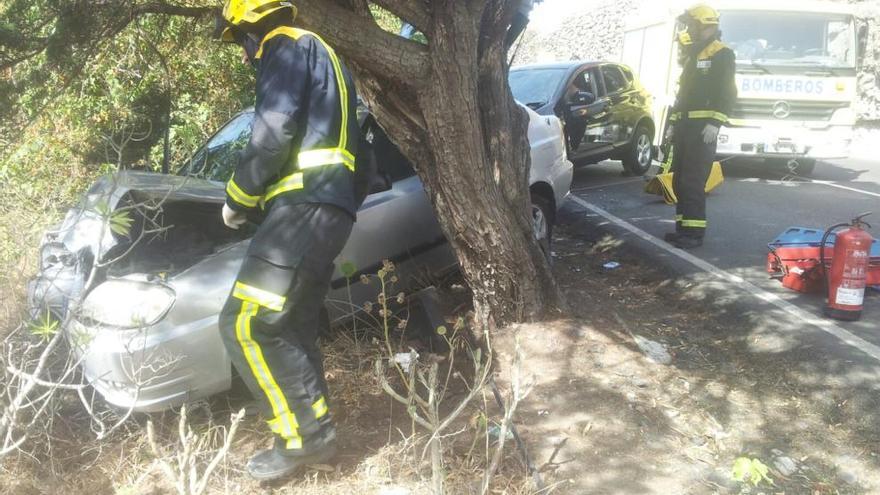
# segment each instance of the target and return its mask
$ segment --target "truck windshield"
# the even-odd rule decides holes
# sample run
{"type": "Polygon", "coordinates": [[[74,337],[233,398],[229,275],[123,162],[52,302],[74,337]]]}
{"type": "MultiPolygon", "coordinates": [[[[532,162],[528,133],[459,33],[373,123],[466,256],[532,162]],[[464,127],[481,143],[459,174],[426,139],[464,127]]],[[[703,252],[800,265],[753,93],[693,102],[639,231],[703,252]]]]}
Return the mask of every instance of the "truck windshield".
{"type": "Polygon", "coordinates": [[[536,69],[524,69],[511,71],[509,75],[509,82],[514,98],[520,102],[534,109],[540,108],[549,102],[558,88],[568,69],[558,68],[536,69]]]}
{"type": "Polygon", "coordinates": [[[854,68],[856,61],[856,34],[854,18],[840,14],[760,11],[738,11],[722,11],[721,26],[724,42],[734,49],[738,63],[759,63],[763,66],[812,66],[832,68],[854,68]]]}

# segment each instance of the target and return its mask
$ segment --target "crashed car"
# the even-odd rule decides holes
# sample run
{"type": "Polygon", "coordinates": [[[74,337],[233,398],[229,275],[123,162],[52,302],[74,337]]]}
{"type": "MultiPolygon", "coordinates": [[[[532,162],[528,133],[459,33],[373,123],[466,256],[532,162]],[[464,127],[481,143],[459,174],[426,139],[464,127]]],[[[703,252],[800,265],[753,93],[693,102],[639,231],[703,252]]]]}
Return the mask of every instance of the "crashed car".
{"type": "MultiPolygon", "coordinates": [[[[58,320],[67,317],[66,335],[90,384],[112,406],[146,412],[157,411],[230,389],[234,372],[218,331],[218,315],[230,291],[256,225],[237,231],[224,227],[219,211],[225,200],[225,186],[250,135],[253,110],[246,110],[233,117],[174,175],[127,171],[104,176],[89,189],[79,206],[70,210],[61,224],[45,234],[41,249],[39,275],[30,283],[29,300],[33,315],[50,313],[58,320]]],[[[408,290],[456,268],[456,260],[443,235],[423,186],[410,164],[369,116],[361,120],[378,171],[344,251],[340,254],[326,305],[331,321],[349,316],[378,295],[377,285],[359,283],[360,274],[376,273],[386,259],[396,263],[399,289],[408,290]]],[[[528,110],[532,165],[531,186],[535,235],[548,252],[554,216],[569,192],[573,166],[567,159],[560,120],[528,110]]]]}

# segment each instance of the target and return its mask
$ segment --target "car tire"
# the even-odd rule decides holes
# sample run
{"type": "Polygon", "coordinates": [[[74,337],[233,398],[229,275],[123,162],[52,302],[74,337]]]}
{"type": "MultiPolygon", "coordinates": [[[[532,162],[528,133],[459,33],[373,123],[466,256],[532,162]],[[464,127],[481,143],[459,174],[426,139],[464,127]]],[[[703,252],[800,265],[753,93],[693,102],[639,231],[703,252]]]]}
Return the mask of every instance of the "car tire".
{"type": "Polygon", "coordinates": [[[537,194],[532,193],[531,198],[531,207],[533,232],[540,247],[548,262],[552,262],[552,251],[553,211],[551,201],[537,194]]]}
{"type": "Polygon", "coordinates": [[[652,166],[654,156],[653,145],[653,133],[649,127],[645,125],[639,125],[633,135],[632,141],[625,151],[622,160],[625,171],[630,174],[637,176],[641,176],[646,174],[652,166]]]}

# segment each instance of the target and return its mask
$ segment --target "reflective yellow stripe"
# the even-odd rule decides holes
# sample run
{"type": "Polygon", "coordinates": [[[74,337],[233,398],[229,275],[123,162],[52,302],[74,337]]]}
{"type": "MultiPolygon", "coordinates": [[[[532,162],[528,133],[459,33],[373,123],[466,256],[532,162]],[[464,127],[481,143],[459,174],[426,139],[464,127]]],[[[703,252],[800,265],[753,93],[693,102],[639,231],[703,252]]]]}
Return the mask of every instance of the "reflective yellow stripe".
{"type": "Polygon", "coordinates": [[[258,204],[260,197],[247,194],[234,182],[234,177],[227,182],[226,193],[237,203],[249,208],[255,207],[258,204]]]}
{"type": "Polygon", "coordinates": [[[298,169],[307,169],[321,166],[337,164],[341,163],[354,172],[355,164],[355,159],[353,155],[343,148],[330,148],[328,149],[319,149],[300,152],[297,158],[298,169]]]}
{"type": "Polygon", "coordinates": [[[272,432],[282,437],[286,442],[286,449],[302,449],[302,439],[298,430],[299,425],[294,413],[289,412],[283,415],[275,417],[267,422],[272,432]]]}
{"type": "Polygon", "coordinates": [[[297,430],[290,421],[292,414],[285,398],[277,384],[264,358],[260,345],[251,337],[251,320],[258,312],[259,306],[251,302],[244,301],[236,321],[236,336],[253,375],[262,391],[266,394],[276,418],[280,418],[282,426],[280,435],[286,439],[296,438],[298,434],[297,430]]]}
{"type": "Polygon", "coordinates": [[[324,396],[321,396],[317,401],[312,404],[312,408],[314,412],[317,420],[319,419],[327,414],[329,410],[324,396]]]}
{"type": "Polygon", "coordinates": [[[682,219],[681,222],[683,227],[696,228],[707,228],[707,221],[703,220],[690,220],[682,219]]]}
{"type": "Polygon", "coordinates": [[[681,114],[680,112],[676,112],[671,114],[670,119],[671,122],[674,122],[679,120],[681,116],[681,114]]]}
{"type": "Polygon", "coordinates": [[[275,311],[281,311],[286,301],[286,297],[275,294],[240,282],[236,282],[233,293],[233,297],[259,305],[275,311]]]}
{"type": "Polygon", "coordinates": [[[679,222],[683,220],[684,219],[683,215],[676,215],[675,218],[676,222],[679,222]]]}
{"type": "Polygon", "coordinates": [[[264,204],[276,196],[285,192],[302,189],[304,188],[303,177],[303,172],[295,172],[281,180],[267,189],[267,193],[263,199],[264,204]]]}
{"type": "Polygon", "coordinates": [[[688,117],[694,119],[714,119],[723,122],[728,122],[728,117],[724,114],[719,112],[713,111],[688,111],[688,117]]]}
{"type": "Polygon", "coordinates": [[[340,62],[333,48],[315,33],[291,27],[283,26],[271,31],[265,36],[255,57],[257,59],[261,58],[265,43],[276,36],[285,35],[295,40],[303,36],[308,35],[312,36],[322,44],[329,54],[333,66],[340,98],[341,108],[341,125],[339,143],[339,147],[344,149],[347,148],[347,129],[349,116],[348,113],[348,90],[340,62]]]}

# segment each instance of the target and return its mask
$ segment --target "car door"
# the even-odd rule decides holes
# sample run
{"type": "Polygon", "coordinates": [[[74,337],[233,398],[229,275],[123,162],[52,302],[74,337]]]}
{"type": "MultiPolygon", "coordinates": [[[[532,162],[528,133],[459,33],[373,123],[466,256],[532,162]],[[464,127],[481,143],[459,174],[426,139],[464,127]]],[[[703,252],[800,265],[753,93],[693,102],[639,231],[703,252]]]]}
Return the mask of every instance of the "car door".
{"type": "Polygon", "coordinates": [[[422,183],[409,162],[391,142],[380,127],[373,122],[367,125],[366,138],[371,143],[378,173],[371,190],[360,209],[349,240],[336,261],[337,268],[331,283],[331,291],[327,302],[333,321],[344,317],[368,301],[375,301],[381,285],[374,275],[381,269],[386,260],[394,263],[396,267],[394,284],[387,280],[386,291],[393,295],[416,286],[425,274],[435,274],[455,265],[455,259],[442,232],[422,183]],[[360,283],[360,275],[371,276],[369,284],[360,283]]]}
{"type": "Polygon", "coordinates": [[[626,82],[626,87],[624,91],[624,114],[625,126],[624,143],[628,144],[632,141],[633,135],[641,119],[646,116],[650,116],[650,96],[639,83],[630,69],[624,65],[616,66],[623,75],[626,82]]]}
{"type": "Polygon", "coordinates": [[[604,92],[599,73],[593,68],[586,68],[577,72],[567,85],[562,100],[563,107],[562,112],[569,155],[572,161],[577,161],[585,158],[593,154],[599,149],[607,145],[596,138],[599,134],[596,129],[601,128],[608,117],[608,102],[604,97],[604,92]]]}
{"type": "Polygon", "coordinates": [[[633,85],[624,75],[620,67],[614,64],[606,64],[601,67],[602,76],[605,84],[611,112],[609,125],[605,130],[605,140],[615,146],[622,146],[628,143],[634,130],[632,120],[634,106],[633,99],[635,90],[633,85]]]}

